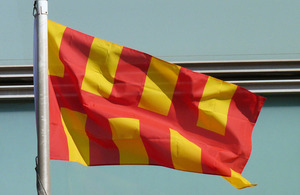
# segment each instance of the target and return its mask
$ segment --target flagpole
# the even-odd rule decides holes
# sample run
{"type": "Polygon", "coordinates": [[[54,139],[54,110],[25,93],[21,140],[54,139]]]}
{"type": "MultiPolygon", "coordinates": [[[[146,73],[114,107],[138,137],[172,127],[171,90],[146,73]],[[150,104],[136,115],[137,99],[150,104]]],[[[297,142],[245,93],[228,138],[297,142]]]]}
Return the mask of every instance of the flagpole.
{"type": "Polygon", "coordinates": [[[38,146],[37,169],[37,191],[39,195],[51,195],[50,186],[50,158],[49,135],[49,106],[48,83],[48,0],[35,0],[34,8],[34,12],[36,28],[36,52],[36,59],[35,82],[36,94],[35,92],[36,105],[37,127],[38,146]]]}

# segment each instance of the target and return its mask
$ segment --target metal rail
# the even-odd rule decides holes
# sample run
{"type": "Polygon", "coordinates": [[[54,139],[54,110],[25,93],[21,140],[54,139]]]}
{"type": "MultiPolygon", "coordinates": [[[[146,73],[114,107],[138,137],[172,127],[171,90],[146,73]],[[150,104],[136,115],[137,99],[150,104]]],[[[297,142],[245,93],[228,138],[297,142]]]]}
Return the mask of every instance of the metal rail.
{"type": "MultiPolygon", "coordinates": [[[[199,72],[242,86],[255,93],[263,94],[300,94],[300,60],[277,60],[275,61],[219,61],[197,62],[172,62],[174,63],[190,69],[194,71],[199,72]]],[[[0,99],[34,99],[33,84],[33,65],[2,65],[0,68],[0,99]]]]}

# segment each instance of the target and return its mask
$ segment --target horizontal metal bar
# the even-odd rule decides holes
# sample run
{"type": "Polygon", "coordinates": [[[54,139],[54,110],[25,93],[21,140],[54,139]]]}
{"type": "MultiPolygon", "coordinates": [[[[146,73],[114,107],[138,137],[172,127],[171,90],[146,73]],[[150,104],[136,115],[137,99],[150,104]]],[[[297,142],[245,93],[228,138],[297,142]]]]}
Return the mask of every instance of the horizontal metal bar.
{"type": "Polygon", "coordinates": [[[250,90],[251,92],[263,95],[274,94],[298,94],[300,93],[300,89],[258,89],[254,90],[250,90]]]}
{"type": "Polygon", "coordinates": [[[32,78],[33,76],[33,74],[0,74],[0,78],[32,78]]]}
{"type": "Polygon", "coordinates": [[[0,99],[33,99],[34,97],[34,86],[32,85],[13,85],[11,86],[0,86],[0,99]]]}
{"type": "Polygon", "coordinates": [[[19,95],[0,95],[0,99],[2,100],[15,99],[34,99],[34,95],[33,94],[27,95],[23,95],[17,94],[19,95]]]}
{"type": "Polygon", "coordinates": [[[28,85],[33,84],[33,65],[0,65],[0,86],[11,85],[28,85]]]}
{"type": "Polygon", "coordinates": [[[207,74],[208,73],[241,73],[248,72],[246,73],[267,72],[296,72],[300,71],[300,60],[279,60],[277,61],[213,61],[203,62],[199,61],[183,62],[174,62],[174,63],[187,68],[207,74]]]}
{"type": "MultiPolygon", "coordinates": [[[[197,72],[203,73],[244,87],[255,93],[264,94],[275,94],[300,93],[300,60],[269,60],[257,61],[200,61],[174,62],[174,63],[197,72]]],[[[34,98],[33,91],[33,65],[0,65],[0,99],[30,99],[34,98]]]]}
{"type": "Polygon", "coordinates": [[[287,72],[300,72],[300,68],[290,68],[272,69],[237,69],[219,70],[212,69],[210,70],[203,70],[200,68],[194,68],[192,69],[196,72],[207,74],[212,73],[224,73],[222,74],[229,73],[270,73],[287,72]]]}
{"type": "Polygon", "coordinates": [[[13,85],[9,86],[0,86],[0,90],[8,90],[13,89],[11,90],[18,89],[34,89],[34,86],[32,85],[13,85]]]}
{"type": "Polygon", "coordinates": [[[16,69],[25,68],[32,69],[33,67],[33,65],[31,64],[29,65],[0,65],[0,71],[3,69],[16,69]]]}
{"type": "Polygon", "coordinates": [[[279,80],[281,81],[273,80],[258,80],[260,81],[254,80],[256,81],[229,81],[232,83],[236,84],[249,90],[255,93],[299,93],[300,91],[300,80],[279,80]]]}
{"type": "MultiPolygon", "coordinates": [[[[283,88],[279,86],[267,87],[254,85],[256,84],[260,82],[261,81],[257,81],[253,83],[249,82],[245,82],[239,83],[240,86],[246,88],[254,93],[263,94],[261,95],[268,94],[286,94],[295,93],[299,94],[300,90],[299,86],[297,87],[289,87],[283,88]],[[243,83],[247,83],[249,85],[247,86],[243,85],[243,83]]],[[[19,87],[5,87],[1,86],[0,89],[0,99],[32,99],[34,98],[33,89],[33,84],[32,86],[26,87],[23,88],[18,86],[19,87]]]]}
{"type": "Polygon", "coordinates": [[[276,60],[235,60],[217,61],[174,61],[170,63],[175,63],[175,64],[179,63],[179,64],[196,63],[208,64],[211,63],[225,63],[229,64],[236,63],[242,64],[249,63],[300,63],[300,59],[280,59],[276,60]]]}
{"type": "Polygon", "coordinates": [[[291,60],[287,59],[284,59],[280,60],[237,60],[219,61],[173,61],[172,63],[176,64],[185,65],[201,65],[199,64],[206,65],[222,65],[222,66],[227,64],[228,66],[241,65],[245,67],[245,66],[262,65],[280,66],[287,65],[296,65],[300,63],[300,59],[295,59],[291,60]]]}
{"type": "Polygon", "coordinates": [[[271,84],[276,83],[299,83],[300,85],[300,79],[296,79],[292,80],[291,79],[287,80],[248,80],[244,81],[246,80],[240,81],[227,81],[229,82],[238,84],[249,83],[263,83],[261,84],[268,83],[273,83],[271,84]]]}

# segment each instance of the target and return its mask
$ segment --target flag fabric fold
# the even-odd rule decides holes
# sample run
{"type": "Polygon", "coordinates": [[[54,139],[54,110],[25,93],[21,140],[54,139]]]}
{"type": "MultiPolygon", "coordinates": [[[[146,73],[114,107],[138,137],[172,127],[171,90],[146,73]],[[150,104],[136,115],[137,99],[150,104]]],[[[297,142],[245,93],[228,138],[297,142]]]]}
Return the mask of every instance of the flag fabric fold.
{"type": "Polygon", "coordinates": [[[213,174],[222,176],[233,185],[238,188],[254,186],[240,175],[250,157],[251,149],[251,137],[253,128],[265,99],[240,87],[203,74],[197,73],[174,64],[169,63],[147,54],[87,35],[49,20],[49,77],[50,133],[50,158],[56,160],[75,161],[87,166],[108,165],[158,165],[179,170],[208,174],[213,174]]]}

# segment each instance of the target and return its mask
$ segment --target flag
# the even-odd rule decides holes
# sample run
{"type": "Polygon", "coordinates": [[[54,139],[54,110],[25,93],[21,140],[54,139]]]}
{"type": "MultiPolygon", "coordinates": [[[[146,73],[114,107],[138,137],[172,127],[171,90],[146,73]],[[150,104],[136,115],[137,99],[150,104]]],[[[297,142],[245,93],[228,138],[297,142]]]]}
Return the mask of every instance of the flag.
{"type": "Polygon", "coordinates": [[[49,90],[50,122],[50,158],[56,160],[75,161],[87,166],[108,165],[157,165],[179,170],[200,173],[218,175],[222,176],[238,189],[255,185],[240,176],[250,156],[251,150],[251,135],[258,116],[265,99],[241,87],[220,80],[167,62],[147,54],[97,38],[90,36],[49,20],[48,28],[49,38],[49,90]]]}

